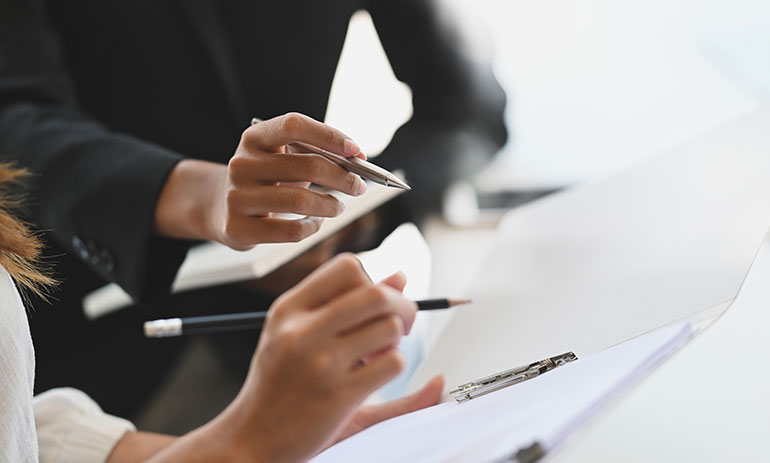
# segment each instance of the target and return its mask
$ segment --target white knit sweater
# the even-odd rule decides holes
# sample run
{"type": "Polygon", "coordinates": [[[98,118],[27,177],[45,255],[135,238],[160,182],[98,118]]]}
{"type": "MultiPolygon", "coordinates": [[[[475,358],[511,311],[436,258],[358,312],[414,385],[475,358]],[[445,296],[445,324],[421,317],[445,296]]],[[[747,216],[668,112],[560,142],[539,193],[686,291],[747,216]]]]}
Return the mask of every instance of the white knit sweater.
{"type": "Polygon", "coordinates": [[[111,450],[126,431],[135,429],[131,423],[123,419],[107,415],[85,393],[72,389],[54,389],[33,398],[34,366],[34,352],[24,307],[14,284],[6,270],[0,266],[0,463],[56,462],[67,463],[85,463],[105,461],[111,450]]]}

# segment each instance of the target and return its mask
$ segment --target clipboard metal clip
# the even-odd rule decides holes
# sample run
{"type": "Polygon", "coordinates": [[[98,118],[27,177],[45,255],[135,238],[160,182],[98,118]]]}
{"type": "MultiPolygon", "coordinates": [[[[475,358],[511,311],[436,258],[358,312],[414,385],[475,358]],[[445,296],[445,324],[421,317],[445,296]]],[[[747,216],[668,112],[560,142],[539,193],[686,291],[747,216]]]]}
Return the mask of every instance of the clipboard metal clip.
{"type": "Polygon", "coordinates": [[[460,385],[449,392],[455,399],[459,403],[464,402],[527,380],[533,378],[562,365],[577,360],[577,356],[572,352],[562,354],[529,364],[507,370],[460,385]]]}

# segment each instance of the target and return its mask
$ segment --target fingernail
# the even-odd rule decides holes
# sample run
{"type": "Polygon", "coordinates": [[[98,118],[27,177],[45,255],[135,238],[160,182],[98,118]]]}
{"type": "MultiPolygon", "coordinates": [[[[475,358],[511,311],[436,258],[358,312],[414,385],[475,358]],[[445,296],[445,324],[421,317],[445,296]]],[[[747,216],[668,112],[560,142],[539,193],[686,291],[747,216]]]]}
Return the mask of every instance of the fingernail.
{"type": "Polygon", "coordinates": [[[359,196],[364,194],[367,190],[367,187],[365,182],[361,179],[359,179],[359,183],[358,194],[359,196]]]}
{"type": "Polygon", "coordinates": [[[356,144],[353,140],[349,139],[345,139],[343,151],[345,155],[349,156],[353,156],[359,154],[361,150],[358,144],[356,144]]]}
{"type": "Polygon", "coordinates": [[[345,210],[346,207],[344,203],[340,201],[339,204],[337,215],[341,215],[345,210]]]}
{"type": "Polygon", "coordinates": [[[363,160],[367,160],[368,159],[367,155],[362,152],[359,152],[357,155],[358,158],[363,160]]]}

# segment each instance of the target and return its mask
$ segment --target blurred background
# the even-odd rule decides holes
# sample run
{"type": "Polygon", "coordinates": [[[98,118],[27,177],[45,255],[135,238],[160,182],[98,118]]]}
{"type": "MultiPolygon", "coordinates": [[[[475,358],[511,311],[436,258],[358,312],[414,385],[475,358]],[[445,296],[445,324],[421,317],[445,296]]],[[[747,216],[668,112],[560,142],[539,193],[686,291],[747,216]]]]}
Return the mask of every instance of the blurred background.
{"type": "MultiPolygon", "coordinates": [[[[619,2],[607,0],[553,1],[495,0],[439,0],[460,13],[461,25],[477,43],[470,46],[469,55],[492,48],[495,74],[507,92],[506,120],[511,137],[496,160],[473,181],[473,189],[482,196],[497,192],[527,192],[565,187],[605,176],[671,148],[770,101],[770,3],[765,0],[630,0],[619,2]]],[[[352,19],[332,90],[326,121],[354,136],[368,153],[375,154],[386,146],[396,128],[411,116],[410,89],[395,79],[367,12],[358,12],[352,19]]],[[[485,214],[474,214],[465,188],[459,188],[445,203],[445,215],[429,222],[424,232],[433,258],[432,293],[456,292],[468,284],[490,244],[487,238],[496,223],[485,214]]]]}
{"type": "MultiPolygon", "coordinates": [[[[662,151],[770,101],[770,3],[765,0],[629,0],[617,3],[609,0],[553,1],[493,0],[442,0],[450,8],[461,9],[462,26],[479,41],[493,41],[495,73],[508,94],[507,120],[512,136],[495,164],[478,178],[480,189],[524,189],[562,186],[603,176],[662,151]]],[[[410,91],[393,76],[368,14],[361,12],[353,16],[333,88],[326,121],[351,133],[372,154],[384,148],[396,127],[411,115],[410,91]]]]}
{"type": "MultiPolygon", "coordinates": [[[[423,230],[424,242],[415,228],[404,228],[391,242],[413,243],[412,263],[407,264],[387,245],[378,257],[372,256],[365,262],[375,278],[395,267],[416,266],[410,277],[414,296],[441,295],[462,297],[490,247],[501,209],[476,208],[485,197],[502,198],[510,206],[539,192],[568,187],[600,178],[661,153],[685,141],[770,102],[770,3],[766,0],[624,0],[536,1],[510,0],[436,0],[459,12],[460,24],[474,40],[465,52],[481,59],[492,49],[495,74],[507,93],[506,119],[510,140],[491,165],[471,181],[453,188],[445,200],[444,214],[431,218],[423,230]],[[419,259],[431,261],[427,272],[419,259]]],[[[358,11],[351,20],[330,97],[326,122],[345,131],[360,143],[365,153],[374,156],[387,145],[396,129],[411,117],[411,91],[394,76],[368,13],[358,11]]],[[[448,313],[419,313],[421,338],[402,346],[410,353],[410,373],[440,331],[448,313]]],[[[195,352],[179,370],[200,371],[205,352],[195,352]]],[[[408,372],[388,387],[386,395],[398,395],[408,379],[408,372]]],[[[145,417],[146,424],[162,421],[163,407],[155,407],[155,412],[145,417]]],[[[169,390],[183,390],[185,382],[179,379],[169,390]]],[[[215,390],[219,384],[206,384],[207,390],[215,390]]],[[[170,400],[162,396],[157,403],[170,400]]]]}

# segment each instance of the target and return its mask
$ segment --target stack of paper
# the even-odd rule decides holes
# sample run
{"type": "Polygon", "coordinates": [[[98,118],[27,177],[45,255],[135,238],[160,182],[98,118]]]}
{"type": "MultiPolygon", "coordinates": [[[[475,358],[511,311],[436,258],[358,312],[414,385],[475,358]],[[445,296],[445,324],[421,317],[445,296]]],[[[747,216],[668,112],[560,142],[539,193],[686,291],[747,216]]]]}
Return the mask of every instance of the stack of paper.
{"type": "Polygon", "coordinates": [[[463,403],[445,403],[380,423],[330,448],[314,459],[314,463],[339,462],[484,462],[514,455],[520,450],[536,444],[546,453],[551,452],[600,411],[648,373],[686,342],[692,333],[688,323],[679,323],[639,337],[601,352],[555,369],[536,378],[463,403]]]}

